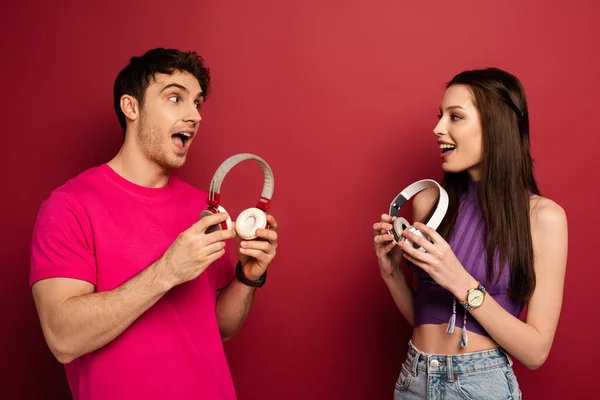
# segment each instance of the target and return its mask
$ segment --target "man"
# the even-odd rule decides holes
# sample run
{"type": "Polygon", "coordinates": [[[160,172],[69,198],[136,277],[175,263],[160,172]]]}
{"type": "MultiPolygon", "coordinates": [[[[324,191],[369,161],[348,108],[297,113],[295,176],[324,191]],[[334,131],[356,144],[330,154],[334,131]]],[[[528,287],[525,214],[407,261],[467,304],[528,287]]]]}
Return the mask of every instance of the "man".
{"type": "Polygon", "coordinates": [[[158,48],[133,58],[117,77],[114,88],[114,106],[124,133],[124,142],[118,154],[107,163],[87,170],[53,191],[40,208],[32,239],[30,281],[44,336],[53,354],[64,365],[74,399],[235,399],[235,392],[222,344],[238,331],[250,311],[256,287],[260,287],[277,248],[276,220],[269,214],[267,220],[271,229],[257,230],[258,240],[236,240],[241,267],[235,272],[225,252],[225,242],[236,236],[233,229],[205,233],[206,229],[225,220],[228,215],[221,213],[198,219],[207,195],[171,174],[171,169],[183,166],[201,120],[199,109],[207,96],[210,84],[209,71],[196,53],[158,48]]]}

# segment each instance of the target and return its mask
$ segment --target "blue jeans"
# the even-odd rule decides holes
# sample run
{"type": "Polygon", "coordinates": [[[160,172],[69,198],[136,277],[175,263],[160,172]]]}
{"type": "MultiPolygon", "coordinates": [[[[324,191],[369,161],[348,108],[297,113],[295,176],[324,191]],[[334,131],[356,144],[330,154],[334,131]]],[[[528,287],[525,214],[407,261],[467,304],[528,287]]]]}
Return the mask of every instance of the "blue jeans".
{"type": "Polygon", "coordinates": [[[458,399],[495,400],[521,400],[522,396],[518,383],[512,368],[512,361],[506,352],[501,349],[496,349],[457,355],[448,355],[428,354],[420,351],[410,341],[407,359],[403,364],[394,392],[394,400],[433,399],[453,400],[458,399]]]}

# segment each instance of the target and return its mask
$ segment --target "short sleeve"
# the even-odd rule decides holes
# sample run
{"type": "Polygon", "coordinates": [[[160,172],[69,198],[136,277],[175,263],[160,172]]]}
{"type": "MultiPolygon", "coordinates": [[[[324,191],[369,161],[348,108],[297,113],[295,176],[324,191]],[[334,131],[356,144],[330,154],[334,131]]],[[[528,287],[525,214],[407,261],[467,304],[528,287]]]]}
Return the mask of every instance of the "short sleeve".
{"type": "Polygon", "coordinates": [[[70,194],[65,192],[55,191],[42,203],[36,219],[30,244],[30,286],[42,279],[61,277],[77,279],[87,281],[97,286],[97,278],[92,226],[88,214],[82,204],[70,194]]]}

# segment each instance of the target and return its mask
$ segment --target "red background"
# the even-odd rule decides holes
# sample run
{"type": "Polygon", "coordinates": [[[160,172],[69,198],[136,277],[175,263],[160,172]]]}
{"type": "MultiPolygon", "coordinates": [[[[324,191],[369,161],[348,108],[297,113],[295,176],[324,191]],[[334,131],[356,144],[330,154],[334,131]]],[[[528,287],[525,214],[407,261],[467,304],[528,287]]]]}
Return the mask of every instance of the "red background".
{"type": "MultiPolygon", "coordinates": [[[[157,46],[197,50],[212,69],[213,95],[204,107],[200,134],[180,175],[198,187],[206,189],[218,164],[239,151],[256,153],[268,161],[276,174],[273,212],[280,225],[280,246],[266,286],[259,291],[251,317],[237,336],[225,345],[239,399],[390,399],[410,333],[380,278],[371,242],[371,226],[399,190],[419,178],[442,178],[437,147],[432,133],[444,83],[461,70],[495,65],[515,73],[526,86],[530,106],[532,146],[541,193],[565,207],[569,221],[569,254],[563,310],[551,356],[541,368],[531,372],[516,362],[516,370],[526,399],[585,398],[591,383],[582,371],[593,370],[600,354],[592,337],[598,330],[598,200],[598,93],[600,89],[597,16],[600,8],[594,1],[504,2],[447,1],[405,2],[385,0],[305,1],[147,1],[95,2],[3,1],[0,17],[3,142],[7,144],[0,162],[6,181],[2,189],[1,237],[0,397],[7,399],[69,398],[64,371],[45,346],[28,285],[28,243],[38,207],[51,190],[83,170],[112,158],[122,141],[112,102],[112,81],[131,56],[157,46]]],[[[234,169],[223,184],[223,203],[233,215],[254,204],[260,190],[260,169],[250,164],[234,169]]]]}

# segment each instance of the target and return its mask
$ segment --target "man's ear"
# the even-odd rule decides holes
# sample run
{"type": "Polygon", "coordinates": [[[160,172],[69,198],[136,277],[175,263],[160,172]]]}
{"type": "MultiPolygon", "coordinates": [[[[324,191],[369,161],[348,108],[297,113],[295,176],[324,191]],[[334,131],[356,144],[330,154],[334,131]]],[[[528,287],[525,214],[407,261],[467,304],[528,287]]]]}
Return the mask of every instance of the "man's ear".
{"type": "Polygon", "coordinates": [[[136,98],[130,95],[126,94],[121,97],[120,102],[120,106],[122,111],[127,119],[131,121],[136,121],[139,117],[139,104],[136,98]]]}

